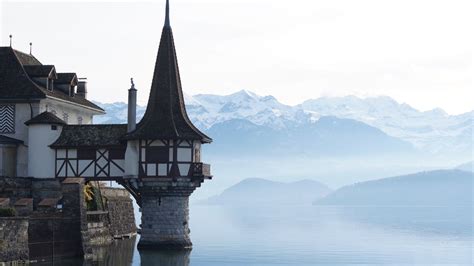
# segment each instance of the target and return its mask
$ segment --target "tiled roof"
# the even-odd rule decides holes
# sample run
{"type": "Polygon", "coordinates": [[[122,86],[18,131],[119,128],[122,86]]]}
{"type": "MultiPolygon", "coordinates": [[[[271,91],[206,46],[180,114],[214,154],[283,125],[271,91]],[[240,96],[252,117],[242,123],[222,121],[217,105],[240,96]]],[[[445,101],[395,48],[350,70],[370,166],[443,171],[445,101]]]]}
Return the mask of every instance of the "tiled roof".
{"type": "Polygon", "coordinates": [[[22,144],[23,142],[23,141],[16,139],[8,137],[1,135],[0,136],[0,144],[22,144]]]}
{"type": "Polygon", "coordinates": [[[19,199],[19,200],[15,202],[14,206],[28,206],[33,204],[33,199],[31,198],[23,198],[19,199]]]}
{"type": "Polygon", "coordinates": [[[60,136],[51,146],[53,148],[64,148],[87,147],[95,148],[98,147],[125,146],[126,144],[122,141],[127,132],[127,124],[122,125],[68,125],[64,126],[60,136]]]}
{"type": "Polygon", "coordinates": [[[58,78],[59,79],[55,80],[55,83],[60,84],[69,84],[74,80],[72,79],[77,79],[77,77],[76,73],[59,73],[57,74],[58,78]]]}
{"type": "Polygon", "coordinates": [[[25,125],[42,124],[47,124],[66,125],[67,123],[59,118],[55,115],[52,113],[47,111],[40,114],[25,122],[25,125]]]}
{"type": "Polygon", "coordinates": [[[48,77],[53,69],[54,69],[54,66],[52,65],[25,65],[24,68],[27,73],[29,77],[48,77]]]}
{"type": "Polygon", "coordinates": [[[58,203],[61,200],[58,198],[44,198],[46,199],[42,199],[38,205],[40,207],[56,207],[58,203]]]}
{"type": "MultiPolygon", "coordinates": [[[[15,54],[20,61],[21,64],[24,65],[42,65],[40,61],[33,56],[34,55],[24,53],[10,48],[10,49],[14,51],[15,54]]],[[[8,48],[10,47],[6,47],[4,48],[8,48]]]]}
{"type": "Polygon", "coordinates": [[[172,30],[167,21],[163,30],[160,43],[149,99],[146,111],[143,118],[137,125],[136,130],[127,135],[127,139],[178,139],[199,140],[205,143],[213,141],[193,125],[186,112],[179,71],[172,30]]]}
{"type": "Polygon", "coordinates": [[[104,112],[104,110],[95,104],[82,97],[72,97],[60,90],[55,90],[51,91],[34,82],[30,77],[25,69],[32,65],[39,66],[43,66],[34,56],[25,54],[15,50],[10,47],[0,47],[0,101],[29,100],[38,100],[50,97],[59,99],[91,108],[99,112],[104,112]]]}

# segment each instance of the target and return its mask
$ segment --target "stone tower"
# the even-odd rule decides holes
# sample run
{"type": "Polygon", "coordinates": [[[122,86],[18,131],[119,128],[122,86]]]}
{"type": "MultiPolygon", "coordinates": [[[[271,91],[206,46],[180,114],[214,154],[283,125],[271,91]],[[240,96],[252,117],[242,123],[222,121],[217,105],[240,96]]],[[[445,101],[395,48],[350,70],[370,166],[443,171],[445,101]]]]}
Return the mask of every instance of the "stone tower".
{"type": "MultiPolygon", "coordinates": [[[[129,117],[129,132],[126,136],[127,143],[126,162],[137,162],[127,164],[125,171],[125,178],[124,185],[135,192],[135,197],[139,199],[142,213],[141,238],[138,247],[142,249],[172,249],[179,250],[191,248],[190,231],[188,223],[189,219],[189,197],[193,191],[203,183],[205,179],[211,179],[210,166],[201,162],[201,145],[213,140],[198,130],[189,119],[186,112],[173,36],[169,18],[169,1],[166,5],[166,18],[161,37],[149,99],[146,111],[142,119],[135,127],[132,118],[129,117]]],[[[135,89],[128,92],[135,93],[135,89]]],[[[133,107],[135,103],[128,103],[133,107]]]]}

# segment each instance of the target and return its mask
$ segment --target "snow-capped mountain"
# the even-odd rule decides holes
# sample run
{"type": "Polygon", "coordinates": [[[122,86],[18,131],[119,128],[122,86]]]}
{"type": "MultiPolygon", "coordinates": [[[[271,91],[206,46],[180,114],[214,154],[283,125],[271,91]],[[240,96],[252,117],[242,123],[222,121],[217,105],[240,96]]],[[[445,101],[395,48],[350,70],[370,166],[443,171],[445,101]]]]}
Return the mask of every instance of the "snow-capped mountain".
{"type": "Polygon", "coordinates": [[[309,100],[298,106],[300,108],[308,112],[314,112],[315,115],[323,116],[328,115],[353,119],[360,121],[380,129],[389,135],[408,141],[418,147],[436,154],[448,150],[455,152],[467,152],[472,151],[473,134],[474,111],[460,115],[454,116],[450,116],[440,108],[425,112],[421,112],[406,104],[400,104],[389,97],[380,97],[363,99],[351,96],[336,98],[321,98],[314,100],[309,100]]]}
{"type": "MultiPolygon", "coordinates": [[[[260,96],[245,89],[236,93],[224,96],[204,94],[192,96],[186,95],[185,100],[189,117],[200,128],[205,131],[213,131],[213,127],[222,127],[223,123],[229,125],[244,124],[242,123],[225,123],[231,121],[246,121],[262,128],[258,130],[271,130],[287,132],[293,132],[297,128],[301,130],[317,123],[321,117],[329,116],[341,119],[350,119],[362,122],[368,125],[379,129],[388,135],[408,142],[421,150],[437,154],[443,153],[470,154],[473,148],[473,135],[474,111],[452,117],[440,109],[423,112],[417,110],[406,104],[401,104],[389,97],[358,98],[354,96],[312,99],[296,106],[284,105],[272,96],[260,96]]],[[[127,108],[125,103],[103,104],[97,103],[107,111],[107,115],[97,118],[95,123],[126,123],[127,108]]],[[[143,114],[146,107],[138,107],[137,115],[139,119],[143,114]]]]}

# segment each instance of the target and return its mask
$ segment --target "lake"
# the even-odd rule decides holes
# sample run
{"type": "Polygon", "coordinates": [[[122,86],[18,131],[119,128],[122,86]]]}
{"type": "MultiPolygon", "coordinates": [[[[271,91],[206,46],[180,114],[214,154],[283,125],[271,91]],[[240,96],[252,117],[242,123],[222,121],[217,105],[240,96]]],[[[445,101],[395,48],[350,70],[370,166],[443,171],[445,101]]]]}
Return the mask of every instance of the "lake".
{"type": "MultiPolygon", "coordinates": [[[[295,265],[336,264],[440,264],[471,265],[473,261],[473,237],[472,206],[448,207],[369,207],[283,206],[247,207],[211,206],[193,205],[191,209],[191,235],[195,248],[190,252],[167,253],[159,252],[138,252],[135,247],[137,239],[118,241],[111,247],[97,250],[97,256],[93,261],[68,263],[82,265],[190,265],[194,266],[231,265],[295,265]]],[[[64,260],[57,265],[65,264],[64,260]]]]}

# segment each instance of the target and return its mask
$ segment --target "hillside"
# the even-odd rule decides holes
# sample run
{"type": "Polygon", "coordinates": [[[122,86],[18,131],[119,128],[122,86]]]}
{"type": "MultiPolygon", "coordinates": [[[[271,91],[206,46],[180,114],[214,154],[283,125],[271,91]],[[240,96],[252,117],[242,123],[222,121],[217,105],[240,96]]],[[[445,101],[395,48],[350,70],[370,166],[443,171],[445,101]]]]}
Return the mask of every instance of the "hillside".
{"type": "Polygon", "coordinates": [[[324,197],[332,190],[325,185],[316,181],[309,180],[305,180],[297,182],[289,183],[274,182],[269,180],[252,178],[254,179],[246,179],[235,185],[227,189],[221,194],[200,202],[201,204],[218,205],[270,205],[278,204],[281,205],[310,204],[316,198],[324,197]]]}
{"type": "Polygon", "coordinates": [[[457,168],[456,166],[456,169],[470,172],[474,172],[474,161],[473,161],[466,163],[458,166],[457,168]]]}
{"type": "Polygon", "coordinates": [[[424,172],[403,176],[394,177],[360,183],[344,187],[335,191],[324,198],[315,200],[314,204],[319,205],[341,205],[350,206],[361,205],[384,206],[445,206],[472,205],[473,187],[474,174],[469,172],[458,170],[437,170],[439,171],[424,172]]]}

